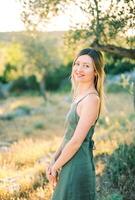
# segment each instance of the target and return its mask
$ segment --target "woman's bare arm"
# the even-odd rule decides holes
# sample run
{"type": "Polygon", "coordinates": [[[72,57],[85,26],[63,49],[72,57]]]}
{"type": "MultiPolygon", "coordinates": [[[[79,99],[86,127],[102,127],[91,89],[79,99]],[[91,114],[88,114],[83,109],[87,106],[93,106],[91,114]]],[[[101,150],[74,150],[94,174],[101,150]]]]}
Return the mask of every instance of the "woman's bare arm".
{"type": "Polygon", "coordinates": [[[61,153],[64,147],[65,140],[64,142],[64,140],[65,134],[62,139],[62,141],[60,145],[56,151],[53,155],[51,161],[51,163],[53,163],[57,160],[61,153]]]}
{"type": "Polygon", "coordinates": [[[74,134],[71,139],[65,146],[62,151],[59,157],[56,161],[52,167],[53,167],[53,169],[57,171],[60,168],[73,157],[76,152],[77,152],[86,136],[88,132],[88,131],[92,125],[94,125],[96,119],[98,115],[99,109],[99,98],[94,95],[92,95],[85,98],[84,103],[82,107],[79,121],[75,130],[74,134]],[[87,111],[90,110],[90,112],[87,111]]]}

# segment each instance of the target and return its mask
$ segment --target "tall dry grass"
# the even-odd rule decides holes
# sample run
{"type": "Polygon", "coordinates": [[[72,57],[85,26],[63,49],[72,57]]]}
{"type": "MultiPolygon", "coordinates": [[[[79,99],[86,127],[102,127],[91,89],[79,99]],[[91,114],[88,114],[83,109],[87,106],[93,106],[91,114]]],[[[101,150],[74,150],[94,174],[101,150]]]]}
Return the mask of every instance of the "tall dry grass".
{"type": "MultiPolygon", "coordinates": [[[[37,96],[33,97],[29,96],[12,97],[4,101],[1,101],[0,114],[7,117],[7,118],[0,120],[0,125],[1,129],[0,134],[1,143],[0,164],[0,199],[5,200],[11,199],[22,200],[36,200],[40,199],[49,200],[52,193],[52,188],[46,179],[45,172],[46,163],[50,160],[52,153],[57,149],[65,130],[64,122],[65,120],[66,114],[70,106],[71,97],[68,93],[64,94],[54,93],[47,93],[48,98],[48,102],[45,103],[42,98],[37,96]],[[29,110],[29,112],[22,116],[11,115],[19,108],[25,109],[25,111],[29,110]],[[8,146],[2,144],[7,144],[12,144],[8,146]],[[9,114],[11,118],[8,118],[9,114]]],[[[107,112],[102,115],[99,120],[96,127],[94,137],[96,149],[94,151],[94,155],[96,164],[97,186],[97,192],[98,190],[100,193],[99,178],[102,174],[105,167],[107,157],[102,155],[111,155],[116,148],[122,143],[130,144],[134,136],[134,119],[131,96],[126,93],[117,93],[117,95],[113,94],[107,94],[107,112]]]]}

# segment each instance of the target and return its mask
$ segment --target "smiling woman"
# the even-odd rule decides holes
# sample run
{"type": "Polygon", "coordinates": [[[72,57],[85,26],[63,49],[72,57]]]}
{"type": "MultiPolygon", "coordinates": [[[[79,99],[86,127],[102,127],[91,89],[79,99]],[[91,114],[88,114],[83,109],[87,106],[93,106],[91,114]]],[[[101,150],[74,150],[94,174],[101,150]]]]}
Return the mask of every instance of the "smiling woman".
{"type": "Polygon", "coordinates": [[[71,78],[73,94],[73,99],[74,99],[80,95],[80,93],[83,93],[85,89],[85,86],[90,85],[87,87],[94,90],[92,91],[97,91],[100,97],[101,102],[100,109],[100,110],[103,108],[104,104],[104,82],[105,76],[104,67],[104,63],[103,56],[100,51],[97,51],[93,49],[83,49],[77,56],[74,60],[72,69],[71,78]],[[83,92],[80,91],[82,90],[83,92]],[[82,83],[83,81],[83,85],[82,83]]]}
{"type": "Polygon", "coordinates": [[[74,63],[73,66],[73,73],[72,71],[75,81],[78,82],[79,82],[79,79],[81,79],[80,81],[84,83],[88,82],[89,80],[89,83],[94,90],[94,79],[97,75],[96,68],[95,70],[94,65],[91,57],[87,55],[82,55],[81,57],[80,55],[74,63]]]}
{"type": "Polygon", "coordinates": [[[74,60],[72,69],[71,78],[74,99],[71,107],[68,113],[67,118],[67,128],[64,135],[62,143],[57,151],[54,156],[51,162],[46,171],[47,177],[52,185],[53,183],[54,191],[51,200],[97,200],[96,189],[95,166],[94,164],[93,155],[94,140],[93,142],[92,137],[94,133],[94,129],[97,121],[99,117],[103,100],[103,93],[104,71],[104,67],[103,58],[101,52],[89,48],[87,49],[83,49],[74,60]]]}

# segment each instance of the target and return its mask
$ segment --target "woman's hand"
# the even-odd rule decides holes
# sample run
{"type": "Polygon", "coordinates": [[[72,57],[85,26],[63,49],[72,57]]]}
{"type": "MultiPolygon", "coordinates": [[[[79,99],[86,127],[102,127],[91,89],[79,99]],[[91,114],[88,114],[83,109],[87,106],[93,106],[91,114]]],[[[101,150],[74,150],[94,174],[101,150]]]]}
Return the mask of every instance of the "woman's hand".
{"type": "Polygon", "coordinates": [[[51,170],[50,174],[51,172],[51,180],[53,187],[55,187],[57,183],[58,179],[58,173],[54,167],[53,165],[50,170],[51,170]]]}
{"type": "Polygon", "coordinates": [[[54,165],[55,161],[55,159],[52,159],[49,165],[48,163],[46,169],[46,174],[48,181],[49,179],[49,175],[51,174],[51,170],[50,170],[53,165],[54,165]]]}
{"type": "Polygon", "coordinates": [[[53,187],[55,187],[57,183],[58,176],[58,172],[53,168],[53,165],[55,161],[53,161],[47,166],[46,171],[46,176],[49,181],[49,183],[53,185],[53,187]]]}

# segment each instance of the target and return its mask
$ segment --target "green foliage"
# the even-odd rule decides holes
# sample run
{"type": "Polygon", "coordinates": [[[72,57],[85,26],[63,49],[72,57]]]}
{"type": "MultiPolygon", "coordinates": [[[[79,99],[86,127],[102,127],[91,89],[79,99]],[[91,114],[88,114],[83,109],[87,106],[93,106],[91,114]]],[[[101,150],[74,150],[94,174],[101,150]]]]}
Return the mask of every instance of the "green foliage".
{"type": "Polygon", "coordinates": [[[49,72],[46,77],[46,88],[49,90],[56,90],[60,88],[60,86],[64,88],[64,84],[67,88],[68,83],[69,85],[69,80],[68,82],[71,72],[71,63],[70,63],[66,66],[63,65],[58,68],[55,69],[50,71],[49,72]]]}
{"type": "Polygon", "coordinates": [[[112,187],[118,189],[125,199],[135,199],[134,193],[135,189],[135,181],[134,177],[135,171],[135,146],[134,142],[129,145],[125,144],[120,144],[119,146],[113,153],[110,157],[107,162],[106,168],[106,172],[110,181],[112,187]]]}
{"type": "Polygon", "coordinates": [[[18,42],[12,42],[8,43],[4,43],[4,46],[2,47],[3,51],[2,52],[2,56],[4,57],[2,65],[3,65],[3,72],[4,80],[7,81],[14,80],[20,76],[21,74],[22,76],[22,66],[24,65],[25,61],[25,54],[23,48],[23,46],[18,42]]]}
{"type": "Polygon", "coordinates": [[[32,134],[33,133],[33,129],[29,127],[25,127],[23,130],[24,135],[28,136],[32,134]]]}
{"type": "Polygon", "coordinates": [[[107,195],[107,197],[103,200],[123,200],[123,198],[121,194],[117,193],[115,193],[111,194],[107,195]]]}
{"type": "MultiPolygon", "coordinates": [[[[81,21],[81,22],[73,20],[71,27],[72,27],[69,34],[69,48],[73,45],[77,47],[81,43],[82,47],[87,40],[87,45],[100,50],[111,52],[111,53],[134,59],[134,44],[135,42],[134,35],[130,33],[132,32],[135,26],[134,19],[134,1],[132,0],[127,1],[119,0],[120,1],[113,0],[109,1],[99,0],[90,0],[92,1],[87,0],[83,1],[69,0],[58,0],[38,1],[24,0],[20,2],[22,3],[23,11],[22,18],[28,29],[33,30],[39,30],[40,27],[45,27],[41,25],[48,23],[48,19],[62,11],[65,15],[65,6],[67,6],[67,10],[66,15],[69,9],[68,5],[73,6],[73,11],[71,15],[74,16],[74,10],[79,9],[85,17],[85,20],[81,21]]],[[[127,63],[125,63],[125,68],[127,68],[127,63]]],[[[117,70],[113,72],[113,73],[117,73],[117,70]]],[[[119,63],[116,64],[119,65],[119,63]]]]}
{"type": "Polygon", "coordinates": [[[67,92],[71,91],[71,81],[70,83],[69,78],[62,80],[61,84],[59,88],[59,92],[63,93],[61,92],[67,92]]]}
{"type": "Polygon", "coordinates": [[[40,121],[38,121],[34,124],[34,128],[37,129],[44,129],[44,122],[40,121]]]}
{"type": "Polygon", "coordinates": [[[23,111],[24,113],[29,114],[30,114],[31,110],[31,108],[25,105],[22,106],[17,107],[17,109],[19,109],[23,111]]]}
{"type": "Polygon", "coordinates": [[[108,93],[117,93],[122,92],[126,92],[129,90],[127,88],[123,88],[123,86],[117,83],[110,83],[112,84],[108,84],[106,90],[108,93]]]}
{"type": "MultiPolygon", "coordinates": [[[[58,34],[52,33],[43,33],[39,32],[41,33],[37,33],[33,36],[25,33],[18,33],[20,34],[15,33],[10,35],[6,33],[5,35],[6,41],[3,39],[2,43],[0,43],[0,51],[2,59],[0,61],[1,67],[2,65],[0,72],[2,82],[6,82],[16,80],[20,77],[25,77],[34,75],[38,81],[39,82],[41,81],[43,77],[48,71],[61,65],[64,59],[63,56],[63,42],[62,37],[63,33],[56,33],[58,34]],[[16,42],[12,42],[14,38],[16,42]]],[[[4,38],[2,34],[0,34],[0,38],[4,38]]]]}
{"type": "Polygon", "coordinates": [[[11,63],[6,63],[4,67],[4,68],[3,76],[4,82],[8,82],[10,79],[11,78],[10,75],[12,72],[13,70],[14,72],[17,71],[17,67],[13,65],[9,64],[11,63]]]}
{"type": "Polygon", "coordinates": [[[21,117],[27,115],[27,116],[31,114],[31,110],[33,110],[31,108],[25,105],[24,106],[20,106],[16,108],[8,113],[1,117],[1,119],[6,120],[12,120],[18,117],[21,117]]]}
{"type": "Polygon", "coordinates": [[[135,121],[135,113],[131,113],[129,116],[129,120],[131,121],[135,121]]]}
{"type": "Polygon", "coordinates": [[[121,58],[121,57],[117,55],[113,55],[107,54],[106,55],[105,61],[106,59],[105,72],[108,74],[112,74],[112,75],[124,73],[125,72],[129,72],[133,70],[134,68],[135,70],[135,62],[130,60],[130,59],[121,58]]]}
{"type": "Polygon", "coordinates": [[[21,92],[19,91],[32,90],[37,90],[39,89],[39,85],[35,76],[33,74],[32,76],[26,77],[20,77],[16,80],[14,82],[12,87],[12,91],[17,91],[21,92]]]}
{"type": "Polygon", "coordinates": [[[10,114],[5,114],[7,115],[1,118],[5,120],[11,121],[15,119],[15,117],[14,113],[8,113],[10,114]]]}
{"type": "Polygon", "coordinates": [[[22,14],[21,16],[24,23],[25,23],[28,30],[33,31],[38,28],[44,27],[47,21],[48,20],[55,14],[59,12],[60,11],[58,10],[63,8],[64,11],[64,7],[65,3],[71,2],[71,0],[64,0],[63,2],[60,0],[50,0],[42,1],[40,0],[36,1],[24,0],[20,0],[20,2],[22,6],[22,14]]]}
{"type": "Polygon", "coordinates": [[[9,63],[14,66],[20,66],[20,65],[23,61],[24,59],[25,61],[25,55],[23,50],[23,46],[18,42],[13,42],[5,44],[5,50],[6,54],[5,55],[6,59],[6,63],[9,63]]]}
{"type": "Polygon", "coordinates": [[[120,79],[120,83],[119,84],[132,95],[134,95],[134,80],[130,78],[129,74],[128,76],[124,74],[121,74],[120,79]]]}
{"type": "Polygon", "coordinates": [[[38,33],[33,36],[27,36],[26,39],[27,44],[24,47],[25,52],[26,56],[26,60],[25,69],[27,70],[27,74],[30,75],[34,74],[39,82],[43,79],[43,78],[48,72],[48,71],[57,67],[60,66],[61,62],[60,54],[59,50],[60,46],[58,46],[58,40],[55,36],[51,38],[48,35],[48,38],[43,37],[42,34],[38,34],[38,33]]]}
{"type": "Polygon", "coordinates": [[[103,127],[106,128],[110,125],[108,122],[109,119],[108,116],[103,117],[103,116],[98,119],[98,124],[103,127]]]}
{"type": "Polygon", "coordinates": [[[112,43],[112,39],[115,44],[116,37],[120,37],[127,38],[125,33],[129,28],[133,29],[134,25],[133,20],[134,22],[134,16],[133,12],[134,8],[134,3],[132,0],[128,1],[116,1],[114,0],[106,2],[106,6],[104,6],[105,2],[102,0],[97,1],[91,0],[80,1],[76,2],[75,0],[60,0],[36,1],[24,0],[19,2],[23,3],[22,4],[23,12],[22,18],[28,29],[32,30],[39,29],[39,25],[46,24],[47,20],[50,17],[59,13],[59,11],[65,12],[65,6],[72,2],[72,5],[74,5],[74,9],[80,9],[85,14],[86,20],[81,23],[77,23],[74,27],[72,24],[73,30],[76,30],[75,38],[76,40],[81,39],[80,34],[82,37],[82,30],[84,33],[84,37],[90,38],[90,42],[91,44],[93,39],[102,43],[112,43]]]}
{"type": "Polygon", "coordinates": [[[4,83],[8,83],[7,82],[4,77],[5,76],[0,76],[0,82],[4,83]]]}

